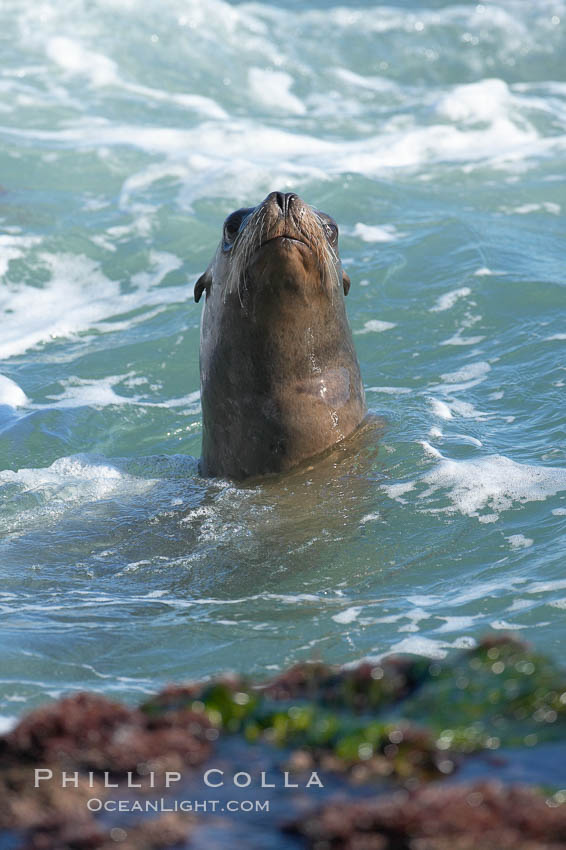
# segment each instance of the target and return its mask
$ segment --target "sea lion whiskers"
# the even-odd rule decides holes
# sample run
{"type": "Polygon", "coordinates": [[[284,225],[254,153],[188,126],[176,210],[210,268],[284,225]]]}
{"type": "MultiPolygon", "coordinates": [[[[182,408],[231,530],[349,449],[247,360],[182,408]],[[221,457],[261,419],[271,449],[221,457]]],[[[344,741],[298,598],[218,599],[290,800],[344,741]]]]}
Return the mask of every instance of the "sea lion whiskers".
{"type": "Polygon", "coordinates": [[[258,226],[265,215],[264,207],[259,207],[246,218],[243,229],[238,235],[235,241],[229,257],[229,270],[224,289],[224,297],[237,290],[241,304],[240,284],[243,278],[250,258],[260,245],[260,235],[258,226]]]}
{"type": "Polygon", "coordinates": [[[244,292],[247,288],[247,271],[254,254],[265,244],[273,239],[286,237],[304,242],[312,252],[320,271],[320,285],[324,288],[330,289],[330,294],[333,298],[335,286],[340,287],[339,266],[340,262],[336,251],[328,238],[328,225],[313,207],[303,204],[299,206],[290,203],[285,220],[275,216],[272,207],[265,203],[260,205],[247,216],[242,223],[241,230],[235,238],[228,256],[228,271],[224,286],[224,300],[232,293],[237,292],[240,305],[244,308],[244,292]]]}

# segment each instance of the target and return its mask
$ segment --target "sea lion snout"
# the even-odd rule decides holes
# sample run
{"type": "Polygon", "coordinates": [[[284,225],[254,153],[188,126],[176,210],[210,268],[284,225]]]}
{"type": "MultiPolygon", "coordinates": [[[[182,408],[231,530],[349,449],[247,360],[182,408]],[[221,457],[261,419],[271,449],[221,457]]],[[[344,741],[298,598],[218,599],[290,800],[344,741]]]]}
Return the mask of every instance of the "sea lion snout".
{"type": "Polygon", "coordinates": [[[304,205],[304,202],[294,193],[271,192],[266,198],[262,204],[276,204],[280,211],[280,213],[285,219],[288,215],[291,204],[297,201],[304,205]]]}
{"type": "Polygon", "coordinates": [[[311,220],[313,216],[313,211],[299,196],[294,193],[271,192],[258,207],[258,214],[261,218],[261,245],[274,239],[287,237],[293,240],[309,244],[313,237],[313,224],[311,220]]]}

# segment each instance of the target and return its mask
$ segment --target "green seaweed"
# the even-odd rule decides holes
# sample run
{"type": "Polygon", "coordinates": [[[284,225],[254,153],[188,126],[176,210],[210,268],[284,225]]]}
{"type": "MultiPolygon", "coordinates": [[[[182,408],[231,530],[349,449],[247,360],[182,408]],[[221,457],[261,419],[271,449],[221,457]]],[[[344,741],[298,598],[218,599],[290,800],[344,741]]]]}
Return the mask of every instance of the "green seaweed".
{"type": "Polygon", "coordinates": [[[483,642],[476,649],[456,654],[441,662],[418,659],[388,659],[377,665],[364,664],[342,671],[320,663],[297,665],[270,683],[257,685],[245,679],[224,679],[162,693],[141,707],[153,717],[173,712],[203,712],[210,723],[223,733],[243,735],[248,742],[264,741],[284,748],[307,750],[315,759],[330,755],[346,766],[362,762],[378,765],[380,771],[407,777],[415,773],[448,773],[454,768],[449,753],[468,753],[483,748],[526,746],[566,737],[566,678],[555,663],[515,640],[505,638],[483,642]]]}
{"type": "Polygon", "coordinates": [[[429,678],[397,709],[403,718],[425,724],[436,735],[440,748],[468,751],[484,746],[488,748],[529,746],[566,737],[566,679],[562,670],[546,657],[520,643],[508,639],[495,642],[485,642],[476,649],[459,655],[443,663],[434,662],[429,665],[429,678]]]}

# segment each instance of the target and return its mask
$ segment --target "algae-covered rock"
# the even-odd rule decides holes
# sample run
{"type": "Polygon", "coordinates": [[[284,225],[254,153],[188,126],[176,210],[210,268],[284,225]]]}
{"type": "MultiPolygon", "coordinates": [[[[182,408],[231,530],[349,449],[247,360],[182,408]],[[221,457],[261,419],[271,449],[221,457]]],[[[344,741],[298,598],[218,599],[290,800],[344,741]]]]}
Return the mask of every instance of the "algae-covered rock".
{"type": "Polygon", "coordinates": [[[371,801],[334,803],[289,825],[288,830],[306,840],[310,850],[564,850],[566,846],[566,807],[550,805],[548,800],[534,789],[519,787],[507,788],[497,783],[437,785],[420,788],[413,792],[401,791],[371,801]]]}
{"type": "Polygon", "coordinates": [[[27,763],[58,762],[83,768],[120,774],[136,770],[140,764],[157,757],[177,766],[201,763],[210,753],[211,744],[207,734],[210,725],[204,713],[190,713],[177,722],[175,716],[165,714],[156,719],[137,709],[131,709],[97,694],[77,693],[31,712],[8,734],[0,738],[0,766],[27,763]]]}
{"type": "MultiPolygon", "coordinates": [[[[130,780],[156,773],[156,789],[165,771],[176,771],[196,800],[211,794],[202,777],[208,767],[227,778],[241,770],[252,770],[257,785],[260,775],[281,776],[286,769],[298,775],[316,769],[324,777],[321,803],[328,787],[340,786],[344,806],[328,802],[316,815],[311,795],[302,800],[311,813],[295,819],[291,834],[317,848],[361,850],[566,850],[565,791],[547,788],[548,800],[532,790],[516,790],[487,784],[472,788],[430,782],[457,774],[459,762],[472,752],[519,746],[530,748],[542,741],[566,741],[566,678],[560,666],[512,638],[483,641],[477,648],[453,654],[441,662],[401,656],[341,669],[318,662],[298,664],[265,683],[235,675],[218,677],[205,682],[169,686],[137,708],[129,708],[95,694],[71,695],[34,711],[0,739],[0,827],[26,837],[3,848],[106,848],[118,842],[127,847],[189,846],[191,833],[209,815],[170,818],[162,832],[156,827],[144,832],[147,814],[139,822],[113,815],[112,835],[100,819],[85,808],[85,800],[92,795],[104,800],[125,792],[134,800],[149,792],[130,787],[130,780]],[[78,772],[74,789],[52,785],[34,788],[30,778],[35,768],[78,772]],[[378,798],[376,793],[397,787],[401,796],[378,798]],[[511,812],[521,809],[520,827],[513,826],[511,812]],[[117,780],[117,790],[107,790],[107,773],[117,780]],[[534,827],[538,820],[546,825],[544,833],[534,827]],[[353,801],[369,794],[372,803],[353,801]]],[[[222,809],[216,812],[223,841],[230,843],[235,823],[222,809]]],[[[265,785],[284,803],[286,815],[289,797],[274,784],[265,785]]],[[[182,784],[168,794],[183,795],[182,784]]],[[[277,836],[277,820],[267,826],[277,836]]]]}
{"type": "Polygon", "coordinates": [[[440,746],[456,750],[469,751],[482,747],[493,749],[500,747],[532,746],[547,741],[566,739],[566,674],[554,662],[520,642],[506,638],[484,640],[476,649],[452,656],[446,662],[430,662],[427,675],[419,688],[398,709],[403,718],[425,724],[438,738],[440,746]]]}
{"type": "Polygon", "coordinates": [[[306,750],[319,759],[331,754],[343,768],[361,762],[379,774],[394,774],[401,777],[452,773],[456,754],[519,745],[531,746],[542,741],[566,739],[566,676],[555,663],[516,640],[506,637],[484,641],[475,649],[457,653],[442,662],[407,658],[390,658],[376,664],[364,663],[348,670],[317,663],[296,665],[262,686],[241,678],[224,678],[201,686],[169,689],[141,707],[150,716],[183,710],[203,711],[214,728],[222,732],[243,734],[249,741],[265,740],[285,748],[306,750]]]}

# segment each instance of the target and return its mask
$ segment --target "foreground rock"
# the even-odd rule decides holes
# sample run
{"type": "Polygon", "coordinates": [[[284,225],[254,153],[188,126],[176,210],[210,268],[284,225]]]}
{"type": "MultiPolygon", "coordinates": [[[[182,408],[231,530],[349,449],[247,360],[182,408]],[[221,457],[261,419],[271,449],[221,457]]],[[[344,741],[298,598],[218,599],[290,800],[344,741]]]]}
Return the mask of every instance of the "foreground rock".
{"type": "MultiPolygon", "coordinates": [[[[462,762],[476,753],[504,751],[501,764],[513,753],[534,752],[540,743],[566,744],[566,678],[556,665],[516,641],[499,638],[440,662],[404,657],[344,670],[321,664],[299,664],[265,684],[236,677],[169,687],[137,708],[128,708],[96,694],[75,694],[34,711],[0,741],[0,828],[4,830],[2,850],[128,847],[144,848],[206,846],[265,846],[267,829],[273,847],[303,846],[367,850],[486,850],[566,848],[566,825],[561,788],[515,789],[487,783],[448,784],[462,762]],[[241,806],[235,814],[228,809],[231,801],[241,806]]],[[[491,758],[491,776],[498,766],[491,758]]]]}
{"type": "Polygon", "coordinates": [[[412,792],[402,791],[370,802],[335,804],[290,826],[288,830],[304,838],[312,850],[428,850],[558,850],[566,847],[566,807],[549,805],[543,796],[532,789],[518,787],[508,788],[496,783],[425,787],[412,792]]]}

